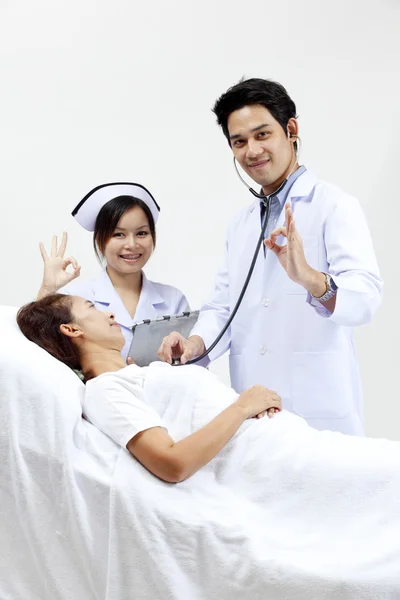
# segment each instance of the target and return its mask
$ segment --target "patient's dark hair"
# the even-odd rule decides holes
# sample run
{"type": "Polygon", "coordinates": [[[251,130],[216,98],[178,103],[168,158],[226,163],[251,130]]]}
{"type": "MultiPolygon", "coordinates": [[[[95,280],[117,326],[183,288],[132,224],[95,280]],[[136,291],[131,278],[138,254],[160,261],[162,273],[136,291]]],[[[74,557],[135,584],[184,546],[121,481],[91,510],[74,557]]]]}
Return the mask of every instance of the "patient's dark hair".
{"type": "Polygon", "coordinates": [[[148,220],[150,231],[153,240],[154,248],[156,244],[156,235],[154,219],[152,214],[146,203],[136,197],[124,195],[112,199],[105,204],[100,210],[96,219],[93,237],[93,244],[95,252],[100,261],[103,254],[107,243],[112,236],[117,226],[119,221],[126,211],[136,206],[140,207],[145,213],[148,220]]]}
{"type": "MultiPolygon", "coordinates": [[[[286,133],[288,121],[292,118],[296,118],[296,106],[284,87],[280,83],[270,80],[258,78],[251,78],[246,80],[242,79],[235,85],[230,88],[217,99],[212,110],[215,114],[217,118],[217,122],[222,128],[224,134],[230,146],[231,142],[229,137],[228,124],[227,126],[229,116],[235,111],[247,106],[256,105],[261,105],[265,107],[278,122],[286,133]]],[[[294,144],[295,149],[297,149],[297,140],[294,144]]]]}
{"type": "Polygon", "coordinates": [[[22,332],[28,339],[44,349],[54,357],[73,369],[80,369],[80,359],[78,351],[71,339],[60,331],[60,326],[71,322],[74,318],[72,312],[72,300],[71,296],[56,293],[46,296],[41,299],[25,305],[18,311],[17,318],[17,322],[22,332]]]}

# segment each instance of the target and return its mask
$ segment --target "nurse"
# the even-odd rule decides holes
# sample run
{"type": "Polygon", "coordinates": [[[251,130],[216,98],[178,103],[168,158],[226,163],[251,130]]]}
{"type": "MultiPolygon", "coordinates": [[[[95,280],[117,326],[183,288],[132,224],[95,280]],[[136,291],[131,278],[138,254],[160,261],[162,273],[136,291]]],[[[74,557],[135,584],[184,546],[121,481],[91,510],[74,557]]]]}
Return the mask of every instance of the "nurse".
{"type": "MultiPolygon", "coordinates": [[[[232,87],[217,100],[213,110],[238,164],[261,188],[263,194],[272,195],[288,179],[282,190],[272,199],[265,243],[258,253],[254,271],[241,305],[227,333],[210,357],[214,359],[229,350],[231,384],[238,393],[255,384],[262,384],[280,394],[284,408],[302,416],[312,427],[360,435],[364,433],[362,393],[353,339],[353,327],[370,322],[380,303],[382,284],[367,223],[358,200],[334,186],[319,180],[312,171],[297,162],[299,131],[295,104],[281,84],[263,79],[248,79],[232,87]]],[[[172,356],[181,356],[182,363],[203,353],[225,325],[238,298],[247,274],[264,217],[264,205],[258,198],[234,217],[227,234],[225,262],[217,276],[213,295],[202,308],[199,319],[187,341],[175,333],[164,339],[158,356],[170,363],[172,356]]]]}
{"type": "Polygon", "coordinates": [[[134,183],[111,183],[98,186],[89,192],[74,209],[72,214],[79,224],[87,230],[93,232],[93,241],[95,252],[99,259],[105,263],[102,272],[95,279],[88,281],[75,281],[80,274],[80,267],[74,257],[64,258],[68,236],[64,233],[59,249],[54,236],[50,256],[46,252],[41,242],[40,247],[44,265],[44,275],[38,298],[57,291],[89,300],[100,310],[113,313],[124,334],[125,342],[122,354],[126,359],[132,338],[131,328],[135,322],[167,315],[178,314],[190,309],[186,298],[178,288],[148,280],[143,269],[153,253],[156,243],[156,234],[155,225],[159,215],[160,209],[153,196],[144,186],[134,183]],[[67,271],[68,265],[72,265],[72,272],[67,271]]]}

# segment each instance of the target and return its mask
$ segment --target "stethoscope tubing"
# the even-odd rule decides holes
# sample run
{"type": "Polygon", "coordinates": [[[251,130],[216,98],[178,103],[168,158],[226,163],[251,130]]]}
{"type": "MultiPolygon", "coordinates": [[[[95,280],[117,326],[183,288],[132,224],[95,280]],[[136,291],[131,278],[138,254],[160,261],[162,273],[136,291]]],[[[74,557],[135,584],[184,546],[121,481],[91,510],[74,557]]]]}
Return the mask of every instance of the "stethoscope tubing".
{"type": "MultiPolygon", "coordinates": [[[[200,361],[204,358],[214,349],[228,329],[234,318],[241,304],[251,278],[260,249],[264,241],[270,213],[271,199],[278,195],[284,188],[295,168],[297,161],[297,154],[296,160],[289,174],[274,192],[270,195],[260,194],[250,187],[243,178],[238,170],[235,157],[233,159],[235,169],[238,176],[242,182],[254,196],[263,202],[266,208],[265,215],[262,225],[261,231],[245,281],[236,303],[226,323],[221,331],[211,345],[199,356],[186,362],[185,365],[194,364],[200,361]]],[[[177,362],[173,361],[174,366],[184,366],[177,362]]]]}

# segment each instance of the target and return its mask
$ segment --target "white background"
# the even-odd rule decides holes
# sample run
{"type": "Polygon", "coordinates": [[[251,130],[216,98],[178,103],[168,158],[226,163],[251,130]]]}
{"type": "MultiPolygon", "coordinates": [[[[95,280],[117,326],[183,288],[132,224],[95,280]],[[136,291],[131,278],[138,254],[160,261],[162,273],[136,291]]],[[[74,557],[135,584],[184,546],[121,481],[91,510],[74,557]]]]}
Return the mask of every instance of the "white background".
{"type": "MultiPolygon", "coordinates": [[[[372,324],[358,329],[356,339],[365,395],[367,434],[400,439],[400,396],[398,388],[400,330],[398,312],[400,294],[398,258],[400,213],[397,180],[399,149],[399,61],[400,5],[398,0],[339,0],[329,3],[318,0],[243,1],[125,0],[0,0],[1,261],[1,303],[19,305],[33,298],[40,282],[42,268],[37,241],[49,242],[52,234],[68,230],[70,237],[69,251],[83,264],[82,277],[92,277],[99,268],[93,255],[90,234],[79,228],[69,213],[85,193],[99,183],[117,180],[138,181],[149,187],[162,207],[158,230],[158,247],[146,270],[148,277],[178,286],[184,291],[195,309],[207,298],[222,255],[226,227],[234,212],[252,200],[232,171],[230,151],[210,109],[218,96],[243,76],[272,78],[282,82],[297,105],[303,147],[301,160],[316,171],[320,178],[330,181],[359,197],[368,218],[385,284],[384,301],[372,324]]],[[[227,379],[225,356],[215,367],[227,379]]]]}

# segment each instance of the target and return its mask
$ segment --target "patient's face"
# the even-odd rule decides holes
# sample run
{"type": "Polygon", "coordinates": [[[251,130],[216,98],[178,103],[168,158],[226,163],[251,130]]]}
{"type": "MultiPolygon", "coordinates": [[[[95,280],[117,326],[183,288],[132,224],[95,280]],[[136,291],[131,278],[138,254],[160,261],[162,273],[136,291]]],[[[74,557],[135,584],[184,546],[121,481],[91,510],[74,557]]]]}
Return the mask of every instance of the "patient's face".
{"type": "Polygon", "coordinates": [[[125,340],[120,327],[116,322],[112,313],[104,312],[96,309],[93,303],[80,297],[73,296],[72,299],[72,313],[76,322],[84,334],[85,340],[97,343],[105,348],[122,350],[125,340]]]}

